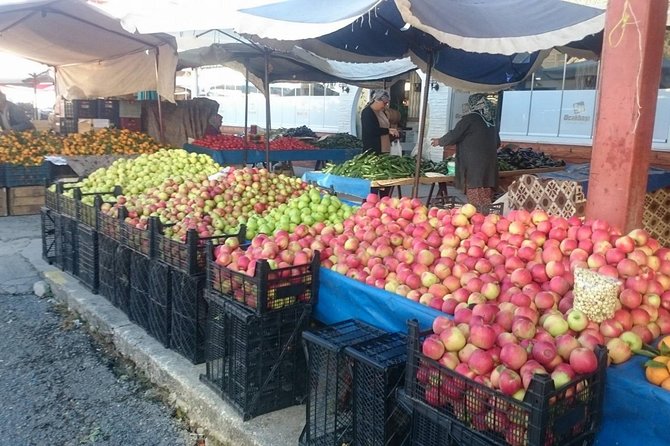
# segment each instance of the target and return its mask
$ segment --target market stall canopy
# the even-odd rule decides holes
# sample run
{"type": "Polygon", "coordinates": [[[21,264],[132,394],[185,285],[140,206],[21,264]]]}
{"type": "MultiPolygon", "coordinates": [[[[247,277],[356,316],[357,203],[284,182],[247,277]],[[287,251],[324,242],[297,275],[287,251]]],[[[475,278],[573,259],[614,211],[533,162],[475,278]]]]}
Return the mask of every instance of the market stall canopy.
{"type": "MultiPolygon", "coordinates": [[[[508,88],[523,80],[528,74],[541,64],[546,52],[521,53],[512,55],[474,53],[447,46],[428,34],[413,27],[407,27],[393,1],[382,1],[369,13],[354,23],[329,34],[316,38],[286,41],[284,35],[261,34],[267,38],[256,36],[249,37],[268,46],[286,51],[297,46],[327,59],[351,62],[380,62],[409,56],[414,63],[426,73],[428,62],[432,56],[432,75],[440,82],[462,90],[474,92],[491,92],[508,88]]],[[[304,0],[290,0],[279,4],[267,6],[266,8],[275,7],[289,3],[295,8],[304,0]]],[[[292,16],[286,11],[282,17],[286,17],[286,28],[292,28],[295,24],[289,20],[292,16]]],[[[240,25],[238,30],[248,31],[253,29],[240,25]]]]}
{"type": "Polygon", "coordinates": [[[429,34],[442,43],[451,47],[471,52],[512,55],[516,53],[531,52],[568,44],[600,31],[604,28],[604,14],[602,10],[555,0],[481,0],[474,2],[464,2],[460,0],[411,0],[351,1],[334,9],[330,0],[288,0],[282,2],[239,10],[244,15],[235,28],[238,32],[268,38],[287,40],[298,40],[319,37],[342,29],[342,24],[348,25],[359,19],[361,24],[354,24],[352,28],[386,20],[391,9],[399,11],[403,21],[400,27],[411,26],[429,34]]]}
{"type": "Polygon", "coordinates": [[[175,33],[184,31],[232,28],[239,19],[238,9],[258,6],[279,0],[167,0],[97,0],[96,6],[115,17],[119,18],[124,29],[132,33],[149,33],[164,32],[175,33]]]}
{"type": "Polygon", "coordinates": [[[174,101],[174,76],[177,60],[175,37],[166,34],[134,35],[124,30],[118,20],[89,5],[84,0],[61,0],[41,1],[29,0],[0,5],[0,46],[3,50],[34,61],[56,67],[56,80],[59,94],[68,99],[80,99],[103,96],[118,96],[146,90],[157,90],[162,97],[174,101]]]}
{"type": "MultiPolygon", "coordinates": [[[[298,47],[294,47],[286,52],[273,50],[270,54],[269,79],[270,83],[285,81],[324,82],[342,82],[369,87],[380,86],[371,82],[385,79],[390,82],[417,68],[408,58],[381,63],[353,63],[330,61],[298,47]]],[[[191,68],[210,65],[224,65],[244,73],[246,67],[251,82],[262,91],[265,65],[264,49],[241,43],[228,43],[226,44],[213,44],[207,47],[180,52],[178,68],[191,68]]]]}

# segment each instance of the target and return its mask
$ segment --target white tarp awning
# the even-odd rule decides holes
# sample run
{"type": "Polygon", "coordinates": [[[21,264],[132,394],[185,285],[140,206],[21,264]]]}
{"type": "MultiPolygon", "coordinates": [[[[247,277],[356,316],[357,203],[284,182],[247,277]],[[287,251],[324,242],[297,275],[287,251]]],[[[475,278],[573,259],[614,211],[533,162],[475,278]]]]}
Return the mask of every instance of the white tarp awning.
{"type": "Polygon", "coordinates": [[[145,90],[157,90],[162,97],[174,102],[174,80],[177,61],[176,43],[175,38],[166,34],[135,35],[124,30],[118,20],[81,0],[30,0],[0,5],[0,46],[2,50],[41,63],[56,67],[56,80],[59,94],[69,99],[130,94],[145,90]]]}
{"type": "MultiPolygon", "coordinates": [[[[562,1],[591,7],[600,9],[605,10],[607,7],[608,0],[562,0],[562,1]]],[[[670,26],[670,5],[669,7],[668,16],[666,20],[666,26],[670,26]]]]}

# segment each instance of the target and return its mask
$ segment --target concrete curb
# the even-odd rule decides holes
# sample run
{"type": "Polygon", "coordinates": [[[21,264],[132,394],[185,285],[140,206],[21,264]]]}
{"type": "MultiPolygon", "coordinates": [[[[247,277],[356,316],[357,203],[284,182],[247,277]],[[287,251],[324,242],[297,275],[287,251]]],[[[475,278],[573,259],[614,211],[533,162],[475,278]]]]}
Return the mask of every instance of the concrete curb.
{"type": "Polygon", "coordinates": [[[176,353],[165,348],[142,329],[130,321],[125,314],[99,295],[94,295],[80,284],[74,277],[52,267],[44,268],[40,258],[41,265],[35,265],[51,288],[54,297],[75,312],[93,328],[102,334],[109,335],[117,350],[137,365],[155,385],[169,390],[171,403],[185,413],[193,422],[207,430],[210,437],[224,444],[239,446],[296,446],[305,418],[305,406],[296,406],[243,422],[240,415],[204,384],[199,381],[199,375],[205,372],[204,365],[195,366],[176,353]]]}

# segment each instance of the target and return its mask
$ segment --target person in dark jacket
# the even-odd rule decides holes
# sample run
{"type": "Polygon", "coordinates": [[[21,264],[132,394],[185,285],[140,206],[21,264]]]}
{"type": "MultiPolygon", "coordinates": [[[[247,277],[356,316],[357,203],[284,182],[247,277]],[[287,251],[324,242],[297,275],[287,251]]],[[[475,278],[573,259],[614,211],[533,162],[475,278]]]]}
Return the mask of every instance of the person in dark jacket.
{"type": "Polygon", "coordinates": [[[0,127],[2,131],[17,131],[34,130],[34,126],[24,111],[14,103],[7,101],[5,94],[0,91],[0,127]]]}
{"type": "Polygon", "coordinates": [[[390,151],[390,136],[398,137],[398,130],[394,128],[390,128],[389,120],[385,110],[390,100],[389,93],[384,90],[376,90],[373,94],[370,101],[361,112],[361,121],[363,148],[377,154],[390,151]]]}
{"type": "Polygon", "coordinates": [[[456,145],[455,178],[455,185],[466,193],[468,202],[476,206],[483,206],[490,205],[498,185],[498,174],[497,151],[500,144],[499,134],[495,126],[493,105],[484,94],[474,94],[469,97],[468,102],[471,112],[462,117],[453,129],[440,138],[431,139],[431,146],[443,146],[456,145]]]}

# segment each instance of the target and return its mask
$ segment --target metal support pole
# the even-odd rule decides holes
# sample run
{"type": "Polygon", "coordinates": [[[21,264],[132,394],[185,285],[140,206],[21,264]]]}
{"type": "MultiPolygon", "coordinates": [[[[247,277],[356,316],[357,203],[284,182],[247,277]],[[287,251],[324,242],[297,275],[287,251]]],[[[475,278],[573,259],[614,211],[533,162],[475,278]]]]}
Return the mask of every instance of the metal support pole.
{"type": "MultiPolygon", "coordinates": [[[[248,66],[249,62],[247,58],[244,63],[245,67],[245,100],[244,123],[244,135],[245,141],[249,141],[248,134],[248,111],[249,89],[249,71],[248,66]]],[[[249,148],[247,146],[244,151],[244,164],[247,164],[248,152],[249,148]]]]}
{"type": "Polygon", "coordinates": [[[433,68],[434,58],[433,52],[430,52],[428,56],[426,77],[424,82],[422,85],[422,97],[420,117],[419,128],[418,145],[415,174],[412,192],[412,198],[417,198],[419,190],[420,174],[425,133],[426,117],[427,112],[428,96],[430,88],[431,73],[433,68]]]}
{"type": "Polygon", "coordinates": [[[159,125],[159,139],[161,143],[164,143],[164,131],[162,111],[161,101],[160,97],[159,88],[159,50],[157,46],[155,49],[155,65],[156,83],[157,105],[159,125]]]}
{"type": "Polygon", "coordinates": [[[264,73],[265,104],[266,112],[266,123],[265,146],[265,160],[267,168],[270,169],[270,139],[269,141],[271,125],[270,102],[270,93],[269,70],[269,66],[270,50],[266,48],[264,51],[265,66],[264,73]]]}

